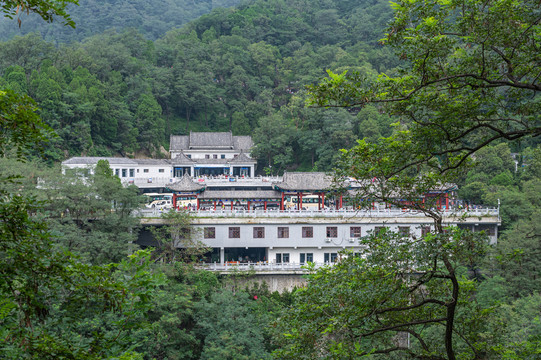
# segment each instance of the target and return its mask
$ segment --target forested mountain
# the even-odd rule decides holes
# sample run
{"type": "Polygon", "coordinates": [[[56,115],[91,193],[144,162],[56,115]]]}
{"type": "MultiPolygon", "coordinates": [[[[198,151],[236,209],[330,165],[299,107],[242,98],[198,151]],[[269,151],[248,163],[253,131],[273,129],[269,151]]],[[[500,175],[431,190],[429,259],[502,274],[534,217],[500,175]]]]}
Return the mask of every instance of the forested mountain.
{"type": "Polygon", "coordinates": [[[344,110],[328,111],[304,108],[303,90],[305,85],[316,82],[329,68],[334,71],[355,70],[372,77],[398,64],[389,51],[377,43],[390,16],[390,10],[386,1],[260,1],[242,3],[238,8],[215,10],[182,28],[172,30],[156,41],[147,40],[143,34],[133,29],[122,32],[107,31],[78,43],[56,47],[35,34],[29,34],[0,44],[1,85],[29,94],[41,106],[43,118],[60,136],[52,140],[46,155],[55,162],[74,155],[93,155],[126,154],[138,152],[158,154],[161,146],[167,147],[168,134],[182,134],[191,130],[206,131],[231,131],[235,134],[252,134],[259,145],[255,154],[275,171],[296,167],[329,169],[338,149],[352,144],[356,138],[369,137],[376,138],[387,131],[390,120],[375,109],[367,108],[357,116],[344,110]]]}
{"type": "Polygon", "coordinates": [[[207,13],[216,8],[235,6],[240,0],[107,0],[103,1],[89,0],[80,0],[78,6],[71,4],[67,7],[67,11],[76,24],[75,29],[64,25],[56,19],[52,24],[44,23],[38,15],[32,13],[28,15],[24,13],[20,15],[21,23],[20,28],[16,19],[0,18],[0,40],[5,41],[16,35],[24,35],[35,32],[40,33],[45,40],[55,43],[69,43],[80,41],[109,29],[114,29],[122,31],[128,28],[135,28],[147,38],[154,40],[173,28],[177,28],[207,13]]]}
{"type": "MultiPolygon", "coordinates": [[[[169,3],[83,3],[70,11],[77,23],[77,30],[51,28],[51,32],[26,34],[0,43],[0,243],[0,333],[2,358],[141,359],[255,359],[310,357],[305,353],[295,356],[303,344],[319,358],[403,359],[391,354],[406,329],[388,325],[385,306],[394,306],[399,318],[412,318],[421,332],[409,331],[405,356],[430,359],[538,359],[541,353],[540,210],[541,202],[541,153],[538,132],[517,142],[498,140],[480,148],[454,180],[459,186],[459,197],[479,206],[502,206],[498,243],[488,246],[482,233],[447,228],[411,242],[425,244],[438,243],[437,251],[414,252],[401,233],[395,234],[404,246],[397,247],[388,230],[365,238],[388,253],[379,262],[402,268],[406,262],[390,261],[396,252],[422,257],[448,253],[462,291],[452,295],[447,286],[434,289],[445,301],[430,300],[428,286],[418,287],[420,298],[396,290],[411,283],[396,273],[370,268],[366,273],[381,285],[394,278],[400,286],[390,288],[381,301],[371,295],[372,287],[354,272],[367,259],[349,255],[336,266],[314,272],[306,289],[280,295],[260,286],[240,290],[238,274],[229,277],[230,283],[190,264],[191,257],[207,250],[197,245],[177,252],[175,235],[188,233],[189,213],[171,212],[164,216],[169,225],[154,231],[159,248],[133,253],[138,221],[132,214],[143,202],[134,187],[123,187],[106,162],[101,160],[95,172],[82,178],[49,166],[73,155],[162,155],[170,135],[198,131],[233,131],[234,135],[252,134],[256,143],[255,154],[266,172],[279,173],[286,169],[327,170],[337,165],[338,149],[351,147],[357,139],[377,140],[383,135],[409,132],[407,119],[393,119],[376,106],[348,109],[305,108],[305,85],[317,83],[329,68],[336,73],[357,71],[368,79],[408,67],[378,42],[392,13],[386,0],[253,0],[228,9],[216,9],[179,29],[183,16],[207,13],[215,7],[232,5],[234,1],[193,1],[169,3]],[[429,345],[444,346],[443,335],[421,319],[425,314],[439,316],[442,310],[432,305],[447,305],[458,301],[454,336],[477,341],[456,348],[456,357],[429,352],[429,345]],[[368,331],[393,347],[379,351],[346,345],[340,340],[366,340],[354,327],[366,325],[359,308],[376,317],[378,325],[393,332],[390,338],[368,331]],[[41,117],[56,133],[45,146],[46,164],[26,156],[27,152],[40,156],[39,146],[45,133],[29,99],[18,94],[28,94],[39,104],[41,117]],[[394,294],[404,295],[398,308],[388,301],[394,294]],[[293,342],[306,334],[307,344],[293,342]],[[332,341],[329,352],[320,345],[332,341]],[[428,342],[418,341],[422,331],[428,342]],[[347,326],[356,331],[339,333],[347,326]]],[[[471,1],[477,9],[490,8],[490,16],[510,14],[496,7],[504,4],[522,9],[526,2],[471,1]]],[[[506,33],[534,31],[535,27],[516,26],[522,18],[511,13],[510,27],[506,28],[504,43],[514,45],[506,33]]],[[[365,162],[366,167],[388,167],[390,156],[374,153],[375,162],[365,162]]],[[[445,278],[440,261],[435,256],[433,278],[445,278]]],[[[418,10],[424,12],[430,2],[404,1],[418,10]]],[[[417,173],[401,172],[391,180],[400,181],[417,173]]],[[[438,11],[453,2],[434,1],[432,5],[438,11]]],[[[400,150],[403,144],[385,139],[387,147],[400,150]]],[[[419,187],[418,177],[401,194],[419,187]]],[[[434,26],[435,19],[428,18],[419,28],[434,26]]],[[[445,55],[457,61],[462,52],[445,55]]],[[[416,277],[424,281],[415,260],[416,277]]],[[[13,3],[0,1],[3,11],[13,3]]],[[[524,103],[540,100],[534,95],[524,103]]],[[[427,131],[426,142],[434,142],[427,131]]],[[[416,35],[424,43],[424,33],[416,35]]]]}

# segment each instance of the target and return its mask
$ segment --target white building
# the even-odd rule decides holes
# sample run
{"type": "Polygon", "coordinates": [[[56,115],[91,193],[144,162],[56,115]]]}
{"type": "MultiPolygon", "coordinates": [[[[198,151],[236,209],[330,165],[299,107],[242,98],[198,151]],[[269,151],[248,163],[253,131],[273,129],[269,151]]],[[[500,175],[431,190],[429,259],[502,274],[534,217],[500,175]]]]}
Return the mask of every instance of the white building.
{"type": "Polygon", "coordinates": [[[70,169],[88,169],[91,173],[99,160],[107,160],[114,172],[124,184],[134,184],[140,188],[155,191],[179,180],[184,174],[198,178],[219,177],[254,178],[256,161],[249,156],[253,143],[250,136],[233,136],[231,132],[209,133],[190,132],[189,136],[170,136],[170,159],[137,159],[113,157],[74,157],[62,162],[63,171],[70,169]]]}
{"type": "MultiPolygon", "coordinates": [[[[201,229],[202,241],[213,249],[207,260],[214,264],[240,263],[289,264],[297,266],[306,262],[327,263],[337,261],[339,250],[350,249],[354,252],[360,248],[359,238],[386,227],[409,236],[420,237],[433,226],[430,219],[422,214],[375,203],[370,211],[354,210],[341,195],[332,191],[332,180],[324,173],[287,173],[282,177],[254,177],[256,161],[249,156],[253,144],[250,136],[234,136],[230,133],[191,133],[185,136],[171,136],[170,143],[171,159],[135,159],[107,157],[76,157],[62,162],[64,171],[71,169],[93,169],[99,160],[107,160],[116,175],[126,184],[134,184],[144,191],[172,193],[174,207],[180,209],[183,201],[192,203],[193,226],[201,229]]],[[[445,225],[465,227],[474,231],[485,231],[495,242],[500,222],[498,209],[467,209],[458,206],[454,186],[446,186],[427,195],[442,213],[445,225]]],[[[159,209],[141,211],[143,225],[163,225],[159,209]]],[[[141,244],[151,245],[150,233],[142,231],[141,244]]]]}

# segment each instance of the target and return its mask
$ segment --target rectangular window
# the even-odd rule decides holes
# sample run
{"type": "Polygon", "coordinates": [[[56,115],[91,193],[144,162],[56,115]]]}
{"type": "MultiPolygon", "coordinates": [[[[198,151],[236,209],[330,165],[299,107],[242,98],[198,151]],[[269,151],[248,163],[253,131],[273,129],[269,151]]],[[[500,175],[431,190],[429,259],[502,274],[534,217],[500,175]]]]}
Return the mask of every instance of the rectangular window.
{"type": "Polygon", "coordinates": [[[240,227],[229,227],[229,238],[240,238],[240,227]]]}
{"type": "Polygon", "coordinates": [[[254,227],[253,230],[253,237],[256,238],[264,238],[265,236],[265,228],[263,227],[254,227]]]}
{"type": "Polygon", "coordinates": [[[300,264],[305,264],[307,262],[313,262],[313,253],[300,253],[300,264]]]}
{"type": "Polygon", "coordinates": [[[337,238],[338,236],[337,227],[327,227],[326,230],[326,237],[329,238],[337,238]]]}
{"type": "Polygon", "coordinates": [[[361,227],[350,227],[350,237],[353,238],[357,238],[361,237],[361,227]]]}
{"type": "Polygon", "coordinates": [[[134,177],[135,175],[135,169],[129,169],[129,177],[134,177]]]}
{"type": "Polygon", "coordinates": [[[382,226],[376,226],[373,233],[374,235],[378,235],[382,233],[386,230],[386,227],[382,226]]]}
{"type": "Polygon", "coordinates": [[[205,154],[205,159],[210,159],[210,155],[209,154],[205,154]]]}
{"type": "Polygon", "coordinates": [[[313,227],[302,227],[302,237],[305,238],[313,238],[313,227]]]}
{"type": "Polygon", "coordinates": [[[159,173],[164,173],[164,169],[159,169],[159,171],[158,169],[159,173]]]}
{"type": "Polygon", "coordinates": [[[410,227],[408,226],[399,226],[399,234],[403,237],[409,237],[410,235],[410,227]]]}
{"type": "Polygon", "coordinates": [[[115,169],[115,175],[118,177],[120,177],[120,169],[115,169]]]}
{"type": "Polygon", "coordinates": [[[148,173],[149,171],[149,169],[143,169],[143,170],[144,173],[148,173]]]}
{"type": "Polygon", "coordinates": [[[276,262],[277,264],[284,263],[289,263],[289,253],[277,253],[276,256],[276,262]]]}
{"type": "Polygon", "coordinates": [[[204,230],[204,238],[207,239],[215,239],[216,237],[216,232],[215,227],[205,227],[204,230]]]}
{"type": "Polygon", "coordinates": [[[218,159],[217,154],[213,154],[213,159],[217,159],[217,157],[218,159]]]}
{"type": "Polygon", "coordinates": [[[190,159],[191,159],[192,155],[191,154],[187,154],[186,157],[190,159]]]}
{"type": "Polygon", "coordinates": [[[122,169],[122,177],[127,177],[127,169],[122,169]]]}
{"type": "Polygon", "coordinates": [[[141,169],[137,169],[137,173],[141,172],[139,170],[141,169]]]}
{"type": "Polygon", "coordinates": [[[287,227],[278,227],[278,238],[289,238],[289,228],[287,227]]]}
{"type": "Polygon", "coordinates": [[[221,154],[221,159],[225,159],[225,154],[221,154]]]}
{"type": "Polygon", "coordinates": [[[338,257],[337,253],[324,253],[324,262],[327,263],[332,262],[330,263],[336,262],[338,257]]]}

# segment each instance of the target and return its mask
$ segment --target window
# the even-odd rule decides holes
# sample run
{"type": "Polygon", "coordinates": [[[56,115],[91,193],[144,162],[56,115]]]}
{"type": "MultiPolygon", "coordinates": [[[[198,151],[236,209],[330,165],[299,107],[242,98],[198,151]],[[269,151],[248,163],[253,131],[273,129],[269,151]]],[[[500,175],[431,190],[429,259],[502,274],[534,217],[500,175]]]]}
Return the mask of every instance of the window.
{"type": "Polygon", "coordinates": [[[332,262],[336,262],[338,257],[337,253],[324,253],[324,262],[327,263],[332,262]]]}
{"type": "Polygon", "coordinates": [[[213,154],[213,159],[217,159],[218,158],[217,154],[213,154]]]}
{"type": "Polygon", "coordinates": [[[313,238],[313,227],[302,227],[302,237],[305,238],[313,238]]]}
{"type": "Polygon", "coordinates": [[[225,154],[221,154],[220,158],[221,156],[221,159],[225,159],[225,154]]]}
{"type": "Polygon", "coordinates": [[[374,235],[378,235],[385,232],[386,231],[386,227],[382,226],[376,226],[373,233],[374,235]]]}
{"type": "Polygon", "coordinates": [[[144,173],[148,173],[149,171],[149,169],[143,169],[143,170],[144,173]]]}
{"type": "Polygon", "coordinates": [[[122,169],[122,177],[127,177],[127,169],[122,169]]]}
{"type": "Polygon", "coordinates": [[[140,171],[139,170],[141,169],[137,169],[137,171],[135,172],[139,173],[140,171]]]}
{"type": "Polygon", "coordinates": [[[281,263],[289,263],[289,253],[277,253],[276,256],[276,263],[280,264],[281,263]]]}
{"type": "Polygon", "coordinates": [[[305,264],[307,262],[313,262],[313,253],[300,253],[300,264],[305,264]]]}
{"type": "Polygon", "coordinates": [[[192,155],[191,154],[187,154],[186,157],[190,159],[191,159],[192,155]]]}
{"type": "Polygon", "coordinates": [[[337,238],[338,236],[337,231],[337,227],[327,227],[326,230],[326,237],[329,238],[337,238]]]}
{"type": "Polygon", "coordinates": [[[240,238],[240,227],[229,227],[229,238],[240,238]]]}
{"type": "Polygon", "coordinates": [[[357,238],[361,237],[361,227],[350,227],[350,237],[353,238],[357,238]]]}
{"type": "Polygon", "coordinates": [[[215,239],[216,237],[216,232],[215,227],[205,227],[204,230],[204,238],[207,239],[215,239]]]}
{"type": "Polygon", "coordinates": [[[399,226],[399,228],[398,228],[400,236],[405,237],[409,237],[410,235],[410,227],[408,226],[399,226]]]}
{"type": "Polygon", "coordinates": [[[164,169],[159,169],[159,171],[158,169],[159,173],[164,173],[164,169]]]}
{"type": "Polygon", "coordinates": [[[210,155],[209,154],[205,154],[205,159],[210,159],[210,155]]]}
{"type": "Polygon", "coordinates": [[[115,175],[118,177],[120,177],[120,169],[115,169],[115,175]]]}
{"type": "Polygon", "coordinates": [[[129,169],[129,177],[134,177],[135,175],[135,169],[129,169]]]}
{"type": "Polygon", "coordinates": [[[253,237],[256,238],[264,238],[265,236],[265,228],[263,227],[254,227],[253,230],[253,237]]]}
{"type": "Polygon", "coordinates": [[[430,234],[431,230],[430,226],[428,225],[426,225],[421,227],[421,236],[424,237],[429,234],[430,234]]]}
{"type": "Polygon", "coordinates": [[[289,238],[289,228],[287,227],[278,227],[278,238],[289,238]]]}

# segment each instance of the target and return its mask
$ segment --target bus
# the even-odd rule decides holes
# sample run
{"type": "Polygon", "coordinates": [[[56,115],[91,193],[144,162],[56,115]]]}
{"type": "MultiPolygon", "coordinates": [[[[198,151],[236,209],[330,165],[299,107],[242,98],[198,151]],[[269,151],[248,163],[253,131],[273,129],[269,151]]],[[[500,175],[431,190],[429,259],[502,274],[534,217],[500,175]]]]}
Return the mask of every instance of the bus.
{"type": "Polygon", "coordinates": [[[197,202],[196,198],[183,196],[177,196],[176,200],[176,204],[177,208],[182,209],[186,209],[195,210],[197,206],[197,202]]]}
{"type": "Polygon", "coordinates": [[[168,209],[172,208],[173,204],[172,205],[173,194],[169,193],[143,193],[147,197],[147,201],[145,206],[149,209],[168,209]]]}
{"type": "MultiPolygon", "coordinates": [[[[322,210],[330,205],[328,199],[325,199],[325,204],[318,205],[321,201],[319,195],[303,195],[302,198],[302,210],[317,210],[321,207],[322,210]]],[[[299,197],[295,196],[285,196],[284,206],[286,210],[294,210],[298,208],[299,197]]]]}

